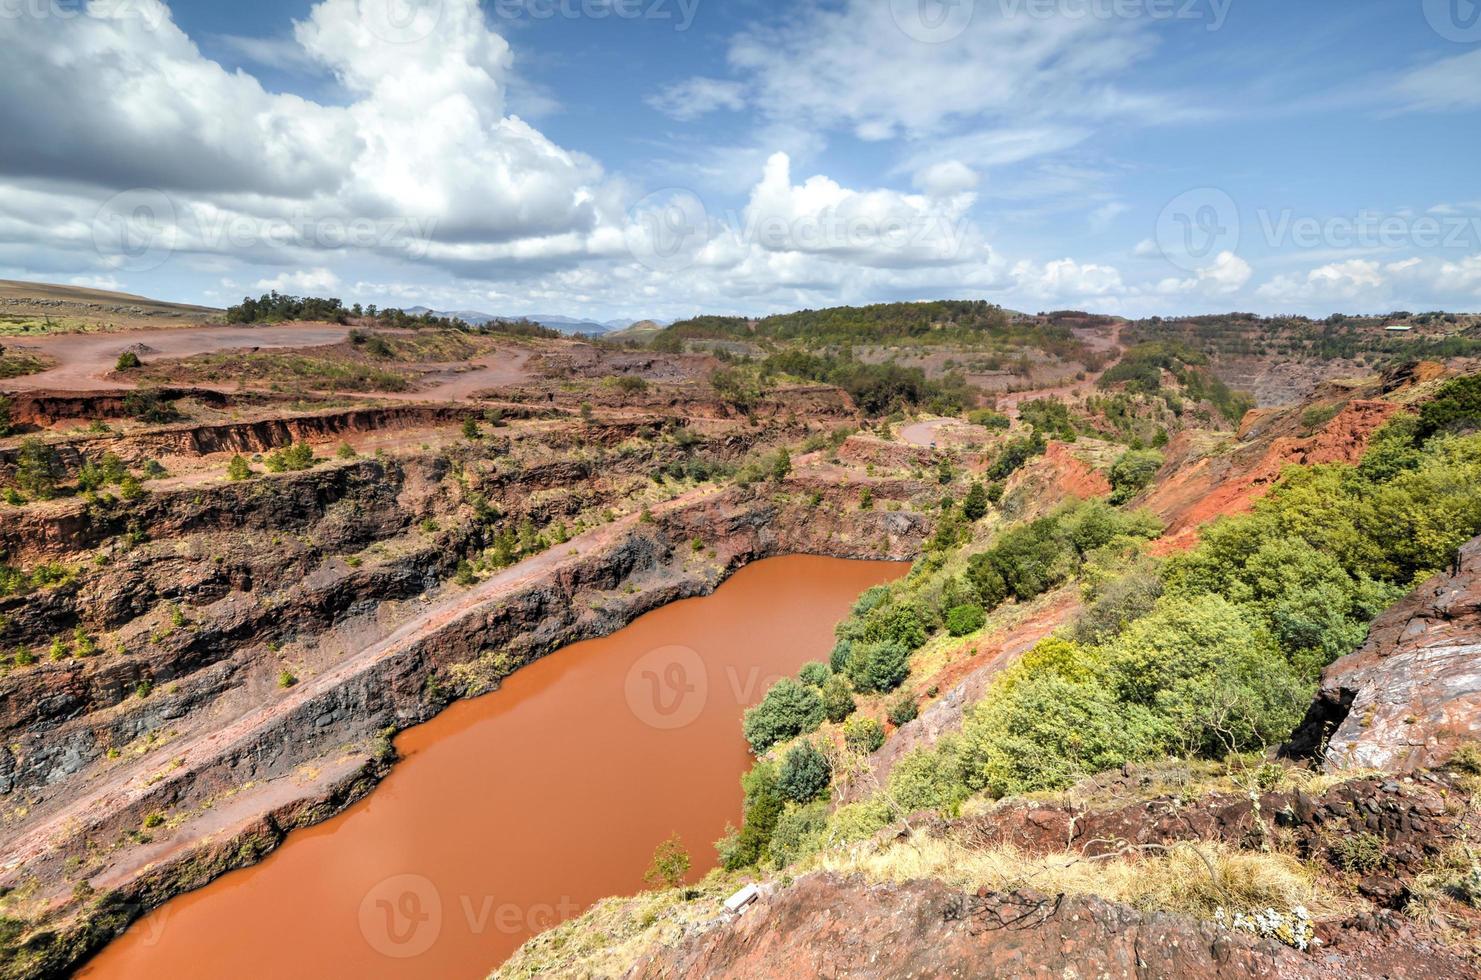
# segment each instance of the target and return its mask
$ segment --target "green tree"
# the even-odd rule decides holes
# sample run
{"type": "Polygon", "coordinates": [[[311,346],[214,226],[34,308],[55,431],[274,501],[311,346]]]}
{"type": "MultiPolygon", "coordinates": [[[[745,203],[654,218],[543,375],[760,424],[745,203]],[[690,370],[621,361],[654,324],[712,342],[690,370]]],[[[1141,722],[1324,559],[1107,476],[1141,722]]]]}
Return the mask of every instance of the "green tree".
{"type": "Polygon", "coordinates": [[[247,480],[252,476],[253,472],[248,461],[244,456],[237,454],[232,457],[228,464],[227,475],[229,480],[238,482],[247,480]]]}
{"type": "Polygon", "coordinates": [[[677,832],[656,847],[650,866],[644,876],[644,880],[651,885],[672,888],[676,888],[682,884],[691,867],[691,860],[677,832]]]}
{"type": "Polygon", "coordinates": [[[1155,450],[1129,450],[1116,460],[1111,469],[1109,479],[1113,489],[1111,502],[1117,504],[1124,503],[1142,491],[1151,481],[1163,464],[1163,455],[1155,450]]]}
{"type": "Polygon", "coordinates": [[[116,365],[116,370],[121,371],[131,370],[141,368],[142,364],[136,353],[132,351],[125,351],[119,355],[116,365]]]}
{"type": "Polygon", "coordinates": [[[841,723],[856,710],[856,703],[846,681],[841,677],[833,676],[822,687],[820,694],[826,719],[834,723],[841,723]]]}
{"type": "Polygon", "coordinates": [[[909,649],[897,642],[886,641],[854,644],[846,670],[856,689],[865,693],[893,691],[904,681],[909,672],[909,649]]]}
{"type": "Polygon", "coordinates": [[[860,716],[856,716],[849,719],[843,726],[843,732],[846,747],[852,751],[863,754],[871,754],[884,744],[885,736],[883,728],[876,719],[860,716]]]}
{"type": "Polygon", "coordinates": [[[822,688],[832,676],[832,672],[827,664],[820,662],[810,662],[803,665],[799,672],[799,678],[803,684],[816,688],[822,688]]]}
{"type": "Polygon", "coordinates": [[[816,729],[824,719],[824,707],[817,691],[791,678],[782,678],[767,692],[761,703],[745,712],[743,723],[743,732],[753,752],[759,755],[776,743],[816,729]]]}
{"type": "Polygon", "coordinates": [[[11,434],[13,425],[12,416],[13,403],[11,398],[4,394],[0,394],[0,438],[11,434]]]}
{"type": "Polygon", "coordinates": [[[787,752],[778,775],[778,789],[785,798],[798,804],[806,804],[820,797],[826,792],[832,777],[832,767],[826,755],[809,740],[794,746],[787,752]]]}
{"type": "Polygon", "coordinates": [[[984,485],[979,481],[973,483],[969,489],[964,500],[962,510],[965,517],[970,521],[976,522],[980,520],[987,514],[989,505],[988,494],[984,485]]]}
{"type": "Polygon", "coordinates": [[[61,465],[56,449],[33,435],[23,440],[17,450],[14,479],[17,487],[37,499],[46,500],[55,496],[61,476],[61,465]]]}
{"type": "Polygon", "coordinates": [[[946,620],[948,630],[951,636],[958,637],[965,636],[980,629],[984,626],[986,619],[985,611],[981,605],[976,603],[965,603],[948,609],[946,620]]]}

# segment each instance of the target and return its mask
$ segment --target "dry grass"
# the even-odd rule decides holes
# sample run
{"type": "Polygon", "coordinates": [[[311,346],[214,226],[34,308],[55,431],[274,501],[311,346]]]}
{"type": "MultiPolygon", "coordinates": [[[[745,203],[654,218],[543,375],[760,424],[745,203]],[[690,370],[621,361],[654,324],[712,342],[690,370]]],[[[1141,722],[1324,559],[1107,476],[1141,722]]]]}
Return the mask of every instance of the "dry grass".
{"type": "Polygon", "coordinates": [[[1241,851],[1218,843],[1181,843],[1168,848],[1093,860],[1073,851],[1031,857],[1013,848],[972,849],[951,838],[928,838],[893,844],[877,851],[862,847],[820,855],[813,864],[820,869],[887,882],[933,879],[967,890],[1011,891],[1026,888],[1045,893],[1094,896],[1147,911],[1162,911],[1210,919],[1218,909],[1247,912],[1271,907],[1285,911],[1301,905],[1312,911],[1333,906],[1336,900],[1320,888],[1313,873],[1288,854],[1241,851]]]}
{"type": "Polygon", "coordinates": [[[692,889],[671,889],[646,892],[630,898],[606,898],[581,915],[531,939],[490,976],[497,978],[528,978],[553,976],[586,978],[622,976],[644,952],[677,943],[690,928],[718,917],[724,900],[744,883],[737,875],[714,871],[692,889]]]}

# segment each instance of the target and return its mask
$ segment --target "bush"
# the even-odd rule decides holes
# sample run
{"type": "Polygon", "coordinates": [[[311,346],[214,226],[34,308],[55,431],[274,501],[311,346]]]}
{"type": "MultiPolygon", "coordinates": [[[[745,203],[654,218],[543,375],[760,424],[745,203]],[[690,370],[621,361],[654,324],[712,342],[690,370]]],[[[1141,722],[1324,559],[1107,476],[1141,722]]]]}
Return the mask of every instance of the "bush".
{"type": "Polygon", "coordinates": [[[789,750],[784,759],[778,777],[777,788],[785,798],[799,804],[807,804],[820,797],[825,793],[831,780],[832,768],[827,756],[810,741],[795,746],[789,750]]]}
{"type": "Polygon", "coordinates": [[[989,501],[987,489],[981,482],[974,482],[969,489],[963,503],[963,515],[969,520],[975,522],[980,520],[988,513],[989,501]]]}
{"type": "Polygon", "coordinates": [[[248,480],[253,474],[250,465],[244,456],[237,454],[228,462],[227,475],[229,480],[238,482],[248,480]]]}
{"type": "Polygon", "coordinates": [[[898,642],[883,641],[856,644],[852,649],[846,669],[847,674],[857,690],[867,693],[886,693],[895,689],[907,678],[909,670],[909,650],[898,642]]]}
{"type": "Polygon", "coordinates": [[[11,434],[13,424],[12,417],[13,402],[10,397],[4,394],[0,394],[0,438],[11,434]]]}
{"type": "Polygon", "coordinates": [[[1416,436],[1420,442],[1440,432],[1472,432],[1481,426],[1481,375],[1474,374],[1450,381],[1440,388],[1434,399],[1421,408],[1416,436]]]}
{"type": "Polygon", "coordinates": [[[846,681],[841,677],[831,677],[821,689],[821,698],[825,715],[828,721],[836,724],[842,722],[856,710],[856,703],[846,681]]]}
{"type": "Polygon", "coordinates": [[[738,831],[731,830],[717,845],[721,865],[727,870],[735,870],[756,865],[766,856],[769,842],[787,801],[778,788],[777,765],[769,762],[760,762],[741,777],[744,799],[744,815],[742,828],[738,831]]]}
{"type": "Polygon", "coordinates": [[[273,452],[266,457],[265,464],[270,471],[276,473],[307,470],[313,467],[317,461],[310,444],[299,442],[273,452]]]}
{"type": "Polygon", "coordinates": [[[141,361],[135,352],[131,351],[125,351],[119,355],[116,364],[116,370],[121,371],[137,369],[142,367],[141,361]]]}
{"type": "Polygon", "coordinates": [[[799,679],[806,685],[817,688],[822,688],[832,676],[832,672],[827,664],[819,662],[810,662],[802,666],[799,672],[799,679]]]}
{"type": "Polygon", "coordinates": [[[872,718],[862,717],[855,717],[848,720],[842,728],[846,747],[852,751],[863,754],[871,754],[882,746],[885,740],[885,733],[879,722],[872,718]]]}
{"type": "Polygon", "coordinates": [[[947,614],[947,628],[952,637],[962,637],[980,630],[985,625],[986,615],[981,604],[967,603],[951,607],[947,614]]]}
{"type": "Polygon", "coordinates": [[[842,674],[846,672],[853,645],[852,640],[845,638],[838,640],[830,654],[829,665],[833,673],[842,674]]]}
{"type": "Polygon", "coordinates": [[[1113,489],[1111,502],[1117,504],[1126,502],[1142,491],[1151,481],[1163,464],[1163,455],[1155,450],[1129,450],[1118,458],[1111,468],[1109,479],[1113,489]]]}
{"type": "Polygon", "coordinates": [[[744,712],[743,732],[754,753],[759,755],[777,743],[817,729],[824,717],[823,703],[815,690],[790,678],[783,678],[769,690],[759,705],[744,712]]]}
{"type": "Polygon", "coordinates": [[[38,500],[49,499],[56,495],[57,485],[61,476],[61,465],[56,449],[35,436],[23,439],[17,451],[14,480],[18,488],[38,500]]]}
{"type": "Polygon", "coordinates": [[[915,719],[918,715],[918,704],[913,694],[908,692],[889,707],[888,717],[892,724],[899,727],[915,719]]]}
{"type": "Polygon", "coordinates": [[[278,684],[280,688],[287,689],[297,685],[299,679],[289,670],[285,669],[280,672],[278,680],[278,684]]]}
{"type": "Polygon", "coordinates": [[[678,834],[674,833],[671,837],[661,843],[656,847],[650,866],[644,876],[644,880],[651,885],[677,889],[691,868],[691,860],[678,834]]]}

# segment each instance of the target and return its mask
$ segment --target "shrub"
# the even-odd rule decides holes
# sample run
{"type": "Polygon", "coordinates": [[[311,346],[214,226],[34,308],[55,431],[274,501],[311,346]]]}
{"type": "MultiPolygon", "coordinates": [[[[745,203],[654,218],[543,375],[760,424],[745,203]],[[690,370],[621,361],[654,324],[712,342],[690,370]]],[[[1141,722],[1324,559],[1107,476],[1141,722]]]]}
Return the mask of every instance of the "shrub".
{"type": "Polygon", "coordinates": [[[287,689],[297,685],[299,679],[289,670],[285,669],[280,672],[278,679],[278,684],[280,688],[287,689]]]}
{"type": "Polygon", "coordinates": [[[824,716],[823,705],[817,691],[790,678],[783,678],[769,690],[759,705],[745,712],[743,724],[744,734],[753,752],[759,755],[777,743],[814,730],[821,724],[824,716]]]}
{"type": "Polygon", "coordinates": [[[1126,502],[1142,491],[1151,481],[1163,464],[1163,455],[1155,450],[1129,450],[1118,458],[1111,468],[1109,478],[1113,491],[1110,502],[1117,504],[1126,502]]]}
{"type": "Polygon", "coordinates": [[[856,710],[856,703],[846,681],[841,677],[833,676],[821,688],[821,698],[826,719],[834,724],[842,722],[856,710]]]}
{"type": "Polygon", "coordinates": [[[969,520],[975,522],[981,520],[988,512],[989,502],[987,488],[980,482],[974,482],[969,489],[963,503],[963,515],[969,520]]]}
{"type": "Polygon", "coordinates": [[[825,793],[831,780],[832,768],[827,756],[809,741],[795,746],[789,750],[784,759],[778,777],[777,788],[785,798],[799,804],[805,804],[817,799],[825,793]]]}
{"type": "Polygon", "coordinates": [[[853,645],[852,639],[843,638],[838,640],[830,654],[829,661],[830,669],[836,674],[842,674],[846,672],[853,645]]]}
{"type": "Polygon", "coordinates": [[[1416,436],[1420,442],[1439,432],[1469,432],[1481,427],[1481,375],[1474,374],[1451,381],[1440,387],[1435,398],[1421,408],[1416,436]]]}
{"type": "Polygon", "coordinates": [[[822,688],[832,676],[832,672],[827,664],[819,662],[809,662],[800,669],[799,678],[806,685],[817,688],[822,688]]]}
{"type": "Polygon", "coordinates": [[[868,693],[893,691],[905,680],[909,671],[909,650],[895,641],[859,643],[853,647],[846,669],[847,674],[857,690],[868,693]]]}
{"type": "Polygon", "coordinates": [[[770,478],[777,483],[785,480],[792,470],[792,463],[790,455],[786,449],[782,447],[773,460],[769,469],[770,478]]]}
{"type": "Polygon", "coordinates": [[[157,389],[138,389],[126,393],[124,400],[124,411],[140,421],[151,424],[162,424],[177,420],[181,417],[174,407],[157,389]]]}
{"type": "Polygon", "coordinates": [[[1343,834],[1332,841],[1331,850],[1334,863],[1348,873],[1366,875],[1375,872],[1383,865],[1385,858],[1385,843],[1384,838],[1369,832],[1343,834]]]}
{"type": "Polygon", "coordinates": [[[276,473],[307,470],[313,467],[317,461],[311,446],[306,443],[301,442],[273,451],[264,462],[270,471],[276,473]]]}
{"type": "Polygon", "coordinates": [[[145,491],[138,479],[131,474],[126,474],[119,483],[119,493],[122,500],[133,501],[143,496],[145,491]]]}
{"type": "Polygon", "coordinates": [[[899,727],[915,719],[918,715],[918,705],[913,693],[907,692],[889,708],[888,717],[892,724],[899,727]]]}
{"type": "Polygon", "coordinates": [[[340,459],[344,460],[355,459],[358,455],[356,450],[347,442],[341,442],[336,452],[336,456],[340,459]]]}
{"type": "Polygon", "coordinates": [[[975,632],[984,626],[986,619],[986,615],[982,605],[975,603],[967,603],[954,606],[948,610],[946,622],[949,633],[954,637],[961,637],[975,632]]]}
{"type": "Polygon", "coordinates": [[[843,726],[843,733],[846,747],[852,751],[864,754],[871,754],[884,744],[885,734],[882,726],[875,719],[860,716],[849,719],[843,726]]]}
{"type": "Polygon", "coordinates": [[[462,426],[462,434],[464,438],[471,440],[476,440],[481,439],[482,435],[481,429],[477,421],[472,418],[464,419],[462,426]]]}
{"type": "Polygon", "coordinates": [[[777,766],[770,762],[760,762],[740,778],[744,794],[744,812],[743,825],[739,831],[729,830],[726,837],[716,843],[721,865],[728,871],[757,865],[766,855],[769,842],[787,801],[778,788],[777,766]]]}
{"type": "Polygon", "coordinates": [[[142,367],[141,361],[135,352],[131,351],[125,351],[119,355],[116,364],[116,370],[121,371],[137,369],[142,367]]]}
{"type": "Polygon", "coordinates": [[[228,462],[227,475],[229,480],[238,482],[248,480],[253,474],[250,465],[244,456],[237,454],[228,462]]]}
{"type": "Polygon", "coordinates": [[[682,884],[691,867],[691,860],[678,833],[674,833],[671,837],[659,844],[655,849],[651,863],[644,876],[644,880],[651,885],[675,888],[682,884]]]}
{"type": "Polygon", "coordinates": [[[0,438],[11,434],[13,424],[12,419],[12,409],[13,403],[11,397],[0,393],[0,438]]]}
{"type": "Polygon", "coordinates": [[[17,450],[14,480],[18,488],[38,500],[50,499],[55,496],[61,475],[61,465],[56,449],[34,436],[23,440],[17,450]]]}

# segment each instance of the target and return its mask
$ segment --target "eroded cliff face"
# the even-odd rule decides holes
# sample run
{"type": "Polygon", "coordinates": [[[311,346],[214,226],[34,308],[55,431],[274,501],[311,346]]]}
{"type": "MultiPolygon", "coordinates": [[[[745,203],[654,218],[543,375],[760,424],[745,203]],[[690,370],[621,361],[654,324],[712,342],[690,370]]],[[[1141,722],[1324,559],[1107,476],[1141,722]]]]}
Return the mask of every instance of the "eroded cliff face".
{"type": "Polygon", "coordinates": [[[1461,549],[1450,571],[1435,577],[1376,619],[1363,647],[1324,670],[1320,692],[1287,750],[1290,754],[1314,756],[1328,766],[1377,768],[1402,772],[1446,762],[1461,746],[1481,739],[1481,539],[1474,539],[1461,549]]]}

